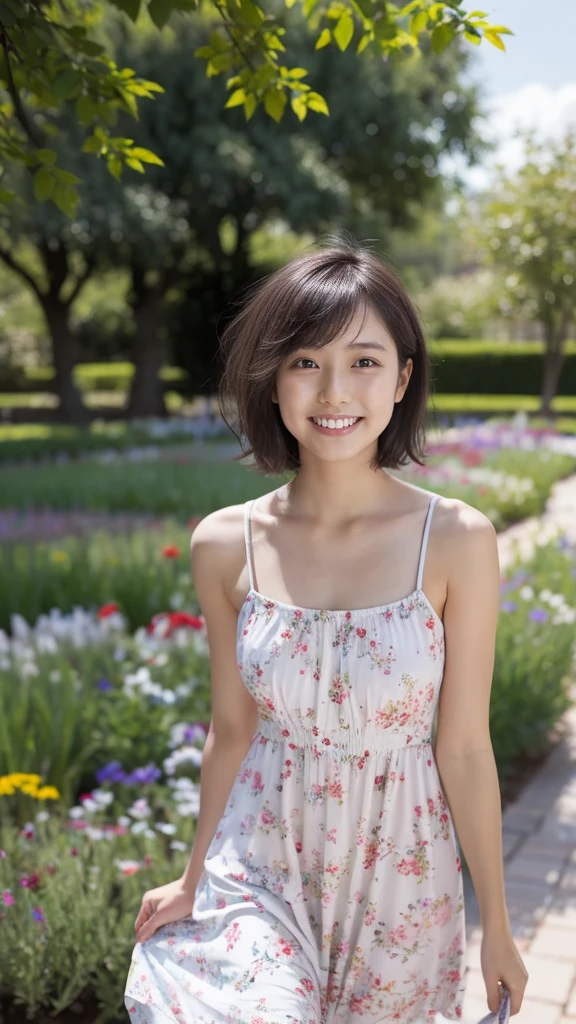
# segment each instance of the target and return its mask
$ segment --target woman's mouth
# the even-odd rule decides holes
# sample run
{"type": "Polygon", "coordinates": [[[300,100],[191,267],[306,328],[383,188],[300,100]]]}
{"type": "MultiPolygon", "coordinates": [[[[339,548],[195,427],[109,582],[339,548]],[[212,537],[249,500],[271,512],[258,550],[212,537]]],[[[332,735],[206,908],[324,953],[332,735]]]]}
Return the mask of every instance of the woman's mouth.
{"type": "Polygon", "coordinates": [[[309,420],[319,431],[326,435],[342,436],[353,431],[358,424],[362,421],[363,417],[340,417],[336,418],[328,417],[323,418],[317,417],[310,417],[309,420]]]}

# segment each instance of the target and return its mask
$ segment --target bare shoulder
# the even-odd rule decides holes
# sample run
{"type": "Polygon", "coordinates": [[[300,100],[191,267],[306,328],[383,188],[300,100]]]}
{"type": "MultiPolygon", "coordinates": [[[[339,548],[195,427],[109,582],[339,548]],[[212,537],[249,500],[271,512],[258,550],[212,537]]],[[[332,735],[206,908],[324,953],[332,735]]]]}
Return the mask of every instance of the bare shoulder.
{"type": "Polygon", "coordinates": [[[244,540],[244,503],[221,507],[203,517],[193,531],[190,544],[192,567],[194,575],[203,576],[206,568],[212,577],[217,576],[226,590],[226,583],[235,564],[242,555],[244,540]]]}
{"type": "Polygon", "coordinates": [[[483,568],[485,572],[499,572],[497,534],[491,520],[482,512],[460,499],[441,497],[437,503],[434,516],[434,529],[436,541],[448,570],[448,574],[453,580],[463,577],[477,566],[483,568]]]}

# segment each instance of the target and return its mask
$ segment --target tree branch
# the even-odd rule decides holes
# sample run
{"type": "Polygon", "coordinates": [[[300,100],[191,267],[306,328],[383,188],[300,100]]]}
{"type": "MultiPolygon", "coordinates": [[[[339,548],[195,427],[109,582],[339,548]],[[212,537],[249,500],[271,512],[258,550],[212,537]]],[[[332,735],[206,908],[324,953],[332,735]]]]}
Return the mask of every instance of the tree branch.
{"type": "Polygon", "coordinates": [[[70,295],[64,304],[68,307],[70,307],[77,297],[86,282],[91,275],[96,265],[96,258],[94,254],[89,255],[91,256],[85,256],[86,265],[83,273],[78,278],[70,295]]]}
{"type": "Polygon", "coordinates": [[[31,287],[42,304],[44,302],[45,296],[38,284],[29,272],[20,264],[14,259],[9,250],[4,249],[0,246],[0,257],[8,267],[18,273],[31,287]]]}
{"type": "Polygon", "coordinates": [[[36,129],[29,120],[23,105],[14,80],[10,60],[8,45],[8,38],[4,26],[0,24],[0,40],[5,58],[8,90],[13,102],[15,114],[25,133],[29,139],[36,148],[41,148],[43,140],[42,137],[36,133],[36,129]]]}

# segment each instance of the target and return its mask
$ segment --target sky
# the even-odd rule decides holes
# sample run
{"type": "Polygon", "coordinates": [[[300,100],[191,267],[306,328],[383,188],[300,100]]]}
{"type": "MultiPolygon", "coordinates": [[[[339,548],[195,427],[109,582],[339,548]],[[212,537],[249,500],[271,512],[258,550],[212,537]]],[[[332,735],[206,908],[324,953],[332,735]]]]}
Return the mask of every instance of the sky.
{"type": "Polygon", "coordinates": [[[498,143],[497,151],[487,159],[484,168],[466,169],[464,164],[456,164],[470,189],[486,188],[490,181],[492,165],[498,161],[512,171],[522,162],[522,143],[513,137],[517,127],[534,127],[542,139],[561,136],[571,123],[576,129],[576,0],[478,0],[469,0],[464,9],[480,9],[486,12],[490,23],[504,25],[514,32],[514,36],[502,36],[506,49],[505,53],[483,40],[480,46],[474,47],[475,61],[468,77],[481,85],[485,98],[483,105],[488,112],[488,119],[482,125],[481,132],[498,143]]]}

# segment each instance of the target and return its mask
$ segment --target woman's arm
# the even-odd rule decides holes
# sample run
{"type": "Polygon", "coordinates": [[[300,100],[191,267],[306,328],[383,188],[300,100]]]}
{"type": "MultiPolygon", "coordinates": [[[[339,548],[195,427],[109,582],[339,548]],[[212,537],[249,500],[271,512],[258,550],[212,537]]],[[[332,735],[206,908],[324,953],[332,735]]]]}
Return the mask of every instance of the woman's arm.
{"type": "Polygon", "coordinates": [[[445,670],[439,699],[435,754],[441,780],[461,847],[469,868],[480,911],[483,935],[482,966],[490,1011],[496,1011],[499,1000],[498,980],[505,983],[511,994],[511,1013],[518,1013],[528,976],[513,940],[505,898],[502,845],[502,822],[500,790],[489,728],[489,707],[494,663],[500,576],[496,535],[493,525],[482,513],[462,502],[454,501],[444,517],[445,558],[448,569],[447,596],[444,611],[445,641],[445,670]]]}
{"type": "Polygon", "coordinates": [[[191,541],[191,566],[195,590],[205,622],[210,658],[211,720],[202,758],[200,790],[200,808],[191,854],[182,878],[184,889],[193,897],[203,870],[206,855],[224,811],[234,782],[243,760],[249,750],[258,726],[258,711],[256,703],[242,680],[236,660],[236,645],[238,613],[227,596],[224,581],[230,551],[235,549],[233,539],[237,532],[232,527],[233,515],[228,507],[205,516],[194,530],[191,541]]]}

